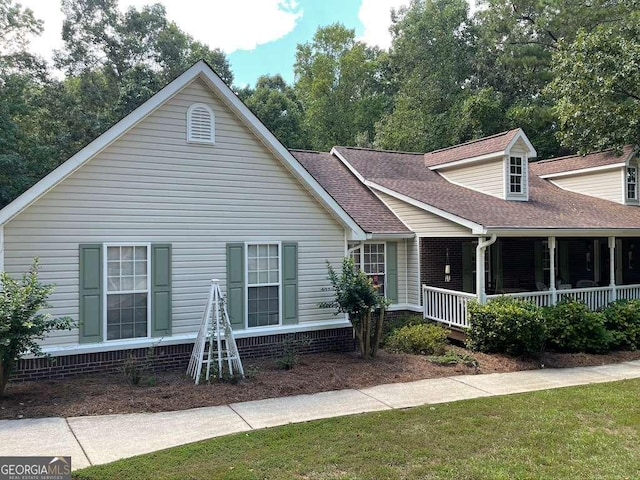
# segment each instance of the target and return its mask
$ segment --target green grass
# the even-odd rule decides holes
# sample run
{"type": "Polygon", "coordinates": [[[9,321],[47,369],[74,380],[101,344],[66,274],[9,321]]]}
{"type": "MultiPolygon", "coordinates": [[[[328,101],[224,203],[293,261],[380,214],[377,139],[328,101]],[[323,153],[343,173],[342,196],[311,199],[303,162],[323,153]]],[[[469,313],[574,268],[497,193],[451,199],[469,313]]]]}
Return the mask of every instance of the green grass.
{"type": "Polygon", "coordinates": [[[75,479],[370,479],[631,479],[640,478],[640,379],[620,382],[554,390],[502,397],[486,398],[398,411],[391,411],[325,420],[233,435],[158,452],[76,472],[75,479]]]}

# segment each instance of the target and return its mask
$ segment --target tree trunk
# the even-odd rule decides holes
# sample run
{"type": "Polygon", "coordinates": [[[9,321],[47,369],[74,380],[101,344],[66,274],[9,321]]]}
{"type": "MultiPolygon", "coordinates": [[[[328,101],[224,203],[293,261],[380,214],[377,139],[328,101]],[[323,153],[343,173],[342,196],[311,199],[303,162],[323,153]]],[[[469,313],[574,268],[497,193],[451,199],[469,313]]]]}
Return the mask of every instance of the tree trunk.
{"type": "Polygon", "coordinates": [[[376,356],[381,340],[382,334],[384,321],[386,310],[384,307],[380,307],[378,317],[376,321],[375,335],[372,350],[372,358],[376,356]]]}
{"type": "Polygon", "coordinates": [[[3,394],[11,373],[12,372],[13,364],[11,363],[5,364],[0,358],[0,398],[3,394]]]}

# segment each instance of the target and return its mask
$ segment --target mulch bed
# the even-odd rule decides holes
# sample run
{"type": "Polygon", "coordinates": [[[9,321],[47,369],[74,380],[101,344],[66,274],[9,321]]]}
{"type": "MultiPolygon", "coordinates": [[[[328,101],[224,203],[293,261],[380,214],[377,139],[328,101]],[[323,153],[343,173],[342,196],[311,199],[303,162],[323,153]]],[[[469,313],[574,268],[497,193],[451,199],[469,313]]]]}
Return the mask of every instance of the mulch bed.
{"type": "Polygon", "coordinates": [[[413,381],[423,379],[466,374],[481,374],[536,369],[541,367],[550,368],[597,365],[640,359],[640,352],[618,352],[606,355],[568,354],[546,354],[538,360],[525,360],[499,355],[472,353],[460,347],[452,346],[458,353],[471,355],[477,360],[478,366],[447,366],[435,365],[422,356],[389,353],[381,351],[375,360],[364,360],[355,353],[339,354],[317,354],[301,356],[297,365],[291,370],[279,370],[273,360],[243,362],[249,378],[235,383],[219,382],[197,385],[182,371],[158,372],[142,380],[138,386],[129,385],[123,375],[86,375],[53,380],[8,384],[4,397],[0,397],[0,419],[11,419],[59,416],[65,417],[123,413],[170,411],[285,396],[352,388],[362,388],[381,384],[413,381]]]}

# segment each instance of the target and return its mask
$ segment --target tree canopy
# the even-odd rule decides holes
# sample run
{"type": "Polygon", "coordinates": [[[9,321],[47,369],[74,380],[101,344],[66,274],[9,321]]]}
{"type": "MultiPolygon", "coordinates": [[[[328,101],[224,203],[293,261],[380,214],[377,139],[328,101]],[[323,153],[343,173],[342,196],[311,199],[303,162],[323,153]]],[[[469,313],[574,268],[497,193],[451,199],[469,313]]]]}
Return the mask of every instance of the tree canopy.
{"type": "MultiPolygon", "coordinates": [[[[297,46],[292,85],[278,75],[260,77],[254,86],[235,91],[286,147],[326,150],[335,145],[358,146],[411,151],[428,151],[518,127],[524,129],[542,158],[640,143],[640,0],[480,0],[473,14],[464,0],[412,0],[408,6],[390,12],[392,44],[388,51],[369,46],[356,38],[355,31],[340,24],[321,26],[310,40],[297,46]]],[[[55,53],[55,76],[52,67],[29,50],[28,38],[42,31],[42,22],[15,0],[0,0],[0,206],[4,205],[134,109],[198,60],[205,59],[225,82],[233,87],[233,73],[224,52],[197,41],[168,18],[164,6],[157,4],[120,11],[117,0],[61,0],[63,15],[62,48],[55,53]]]]}

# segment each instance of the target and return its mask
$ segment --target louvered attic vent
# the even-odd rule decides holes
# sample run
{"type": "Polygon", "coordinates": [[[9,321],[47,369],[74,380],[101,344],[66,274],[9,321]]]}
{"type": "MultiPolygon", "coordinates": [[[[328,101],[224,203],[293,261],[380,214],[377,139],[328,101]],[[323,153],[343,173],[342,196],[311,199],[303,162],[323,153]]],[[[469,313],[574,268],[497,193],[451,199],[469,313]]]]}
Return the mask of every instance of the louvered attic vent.
{"type": "Polygon", "coordinates": [[[213,112],[210,107],[204,104],[192,104],[187,111],[187,141],[191,143],[196,143],[215,144],[215,118],[213,112]]]}

